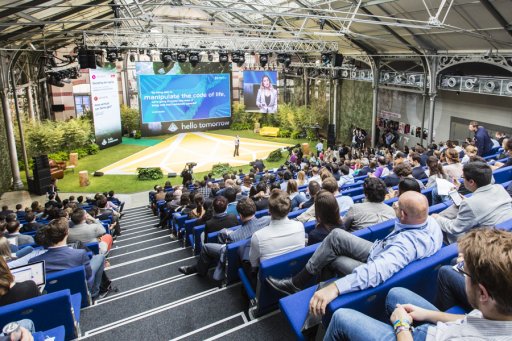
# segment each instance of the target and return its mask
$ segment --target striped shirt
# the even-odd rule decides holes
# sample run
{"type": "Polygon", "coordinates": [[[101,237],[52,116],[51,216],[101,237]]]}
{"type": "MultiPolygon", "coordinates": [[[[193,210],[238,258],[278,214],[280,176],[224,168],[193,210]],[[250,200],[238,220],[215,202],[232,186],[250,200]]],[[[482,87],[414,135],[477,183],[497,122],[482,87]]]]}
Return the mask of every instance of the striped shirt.
{"type": "Polygon", "coordinates": [[[485,319],[480,311],[476,309],[467,314],[465,318],[452,322],[443,323],[438,321],[437,326],[428,327],[426,341],[462,340],[479,340],[508,341],[512,340],[512,321],[498,321],[485,319]]]}

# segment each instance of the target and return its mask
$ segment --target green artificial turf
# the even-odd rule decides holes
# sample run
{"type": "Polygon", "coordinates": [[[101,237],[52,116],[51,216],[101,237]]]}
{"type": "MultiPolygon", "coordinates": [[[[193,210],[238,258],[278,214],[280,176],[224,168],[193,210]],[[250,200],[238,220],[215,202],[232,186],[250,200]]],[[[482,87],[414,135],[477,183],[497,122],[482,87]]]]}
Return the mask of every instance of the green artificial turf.
{"type": "MultiPolygon", "coordinates": [[[[137,175],[105,175],[101,177],[93,177],[91,173],[142,150],[172,136],[172,135],[147,138],[143,138],[139,140],[124,138],[122,144],[99,151],[98,154],[89,156],[78,160],[78,164],[74,172],[66,169],[64,178],[58,181],[58,187],[61,192],[79,192],[92,193],[113,190],[117,193],[132,193],[151,190],[155,184],[162,184],[168,179],[151,180],[143,181],[137,180],[137,175]],[[86,169],[89,173],[90,186],[85,187],[79,187],[78,172],[86,169]],[[132,143],[137,140],[136,144],[132,143]]],[[[282,143],[292,145],[299,143],[308,142],[307,140],[298,140],[287,138],[281,138],[263,137],[250,131],[234,131],[228,129],[224,130],[209,131],[212,133],[223,135],[234,136],[238,135],[241,137],[282,143]]],[[[279,162],[264,162],[268,169],[277,168],[286,161],[287,153],[283,153],[284,157],[279,162]]],[[[209,172],[202,172],[193,174],[195,179],[201,179],[209,172]]],[[[249,170],[251,165],[239,166],[246,174],[249,170]]],[[[170,179],[173,185],[182,182],[180,177],[174,179],[170,179]]],[[[25,175],[22,171],[22,178],[25,182],[25,175]]]]}

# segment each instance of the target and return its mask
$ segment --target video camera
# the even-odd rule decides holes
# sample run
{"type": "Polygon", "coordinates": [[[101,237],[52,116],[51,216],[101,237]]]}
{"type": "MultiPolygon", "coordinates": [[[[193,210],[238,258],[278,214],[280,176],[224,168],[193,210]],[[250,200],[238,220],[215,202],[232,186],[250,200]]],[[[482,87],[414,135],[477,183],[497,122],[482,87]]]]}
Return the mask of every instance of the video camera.
{"type": "Polygon", "coordinates": [[[186,167],[190,170],[198,164],[194,162],[187,162],[186,165],[186,167]]]}

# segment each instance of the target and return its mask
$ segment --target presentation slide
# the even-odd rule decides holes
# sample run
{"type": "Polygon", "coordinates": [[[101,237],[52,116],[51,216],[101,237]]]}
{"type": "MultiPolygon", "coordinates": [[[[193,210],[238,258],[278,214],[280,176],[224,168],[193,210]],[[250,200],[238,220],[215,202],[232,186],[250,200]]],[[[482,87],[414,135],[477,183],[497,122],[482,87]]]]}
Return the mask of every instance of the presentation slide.
{"type": "Polygon", "coordinates": [[[101,150],[118,144],[122,142],[122,126],[121,122],[119,97],[117,76],[117,72],[114,64],[107,64],[104,68],[90,69],[89,72],[91,92],[93,118],[94,124],[96,142],[99,146],[101,150]]]}
{"type": "Polygon", "coordinates": [[[245,111],[267,113],[277,113],[278,101],[277,82],[278,78],[277,71],[244,71],[243,76],[244,98],[245,111]]]}
{"type": "Polygon", "coordinates": [[[230,118],[231,111],[230,73],[222,74],[187,74],[165,75],[140,75],[139,80],[142,123],[147,124],[159,122],[171,122],[225,118],[230,118]]]}

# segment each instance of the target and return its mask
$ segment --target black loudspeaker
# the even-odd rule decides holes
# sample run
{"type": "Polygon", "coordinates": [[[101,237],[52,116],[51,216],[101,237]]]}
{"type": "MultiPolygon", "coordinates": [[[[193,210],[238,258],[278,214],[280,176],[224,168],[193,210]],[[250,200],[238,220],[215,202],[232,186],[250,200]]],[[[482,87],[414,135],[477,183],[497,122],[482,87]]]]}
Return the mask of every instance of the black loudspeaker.
{"type": "Polygon", "coordinates": [[[51,178],[49,178],[42,180],[37,180],[34,178],[29,178],[28,183],[28,188],[29,192],[38,195],[44,195],[48,192],[51,182],[51,178]]]}
{"type": "Polygon", "coordinates": [[[49,164],[49,160],[47,155],[40,155],[42,156],[35,157],[33,158],[34,164],[34,172],[36,172],[39,170],[48,169],[50,168],[49,164]]]}
{"type": "Polygon", "coordinates": [[[55,112],[63,112],[65,110],[65,106],[62,104],[56,104],[52,105],[52,111],[55,112]]]}
{"type": "Polygon", "coordinates": [[[336,139],[335,126],[334,124],[329,124],[328,126],[327,145],[327,146],[332,148],[334,147],[336,143],[336,139]]]}
{"type": "Polygon", "coordinates": [[[169,172],[168,174],[168,178],[173,178],[177,177],[177,173],[173,172],[169,172]]]}
{"type": "Polygon", "coordinates": [[[341,67],[344,59],[343,55],[338,53],[333,53],[332,56],[332,60],[331,62],[334,67],[341,67]]]}
{"type": "Polygon", "coordinates": [[[94,172],[93,176],[98,177],[100,177],[104,175],[104,173],[102,172],[97,171],[95,172],[94,172]]]}
{"type": "Polygon", "coordinates": [[[80,66],[81,69],[96,69],[96,58],[95,51],[87,50],[79,50],[78,55],[78,62],[80,66]]]}

